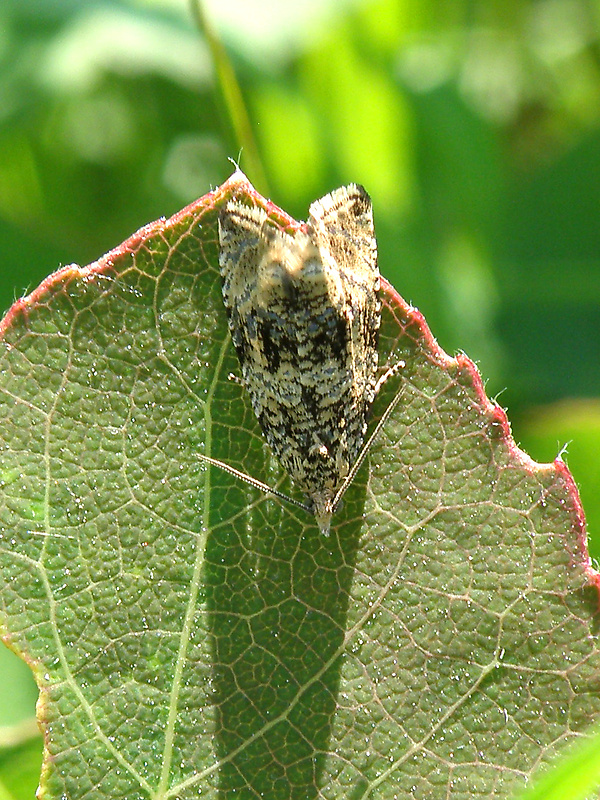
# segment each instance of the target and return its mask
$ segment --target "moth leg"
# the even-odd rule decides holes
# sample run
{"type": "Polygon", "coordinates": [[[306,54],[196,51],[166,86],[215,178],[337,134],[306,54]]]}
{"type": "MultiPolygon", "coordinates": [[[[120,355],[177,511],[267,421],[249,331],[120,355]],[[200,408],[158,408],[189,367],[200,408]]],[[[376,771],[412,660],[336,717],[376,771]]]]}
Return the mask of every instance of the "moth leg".
{"type": "Polygon", "coordinates": [[[392,377],[402,370],[406,366],[406,362],[404,360],[400,360],[391,366],[387,368],[377,381],[374,388],[374,397],[376,397],[379,392],[386,382],[392,377]]]}
{"type": "Polygon", "coordinates": [[[228,375],[228,380],[238,385],[245,387],[246,385],[244,378],[235,374],[230,372],[228,375]]]}

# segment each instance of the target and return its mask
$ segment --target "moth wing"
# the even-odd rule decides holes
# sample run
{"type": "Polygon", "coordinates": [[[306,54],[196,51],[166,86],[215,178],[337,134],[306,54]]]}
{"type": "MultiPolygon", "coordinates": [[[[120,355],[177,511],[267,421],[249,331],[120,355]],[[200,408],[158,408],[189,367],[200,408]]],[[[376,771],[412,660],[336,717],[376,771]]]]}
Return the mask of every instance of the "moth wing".
{"type": "Polygon", "coordinates": [[[377,246],[375,236],[371,200],[365,189],[359,184],[351,184],[334,191],[312,204],[309,211],[308,227],[321,251],[323,261],[334,265],[340,277],[349,334],[348,339],[347,368],[354,375],[352,391],[357,411],[357,425],[362,435],[366,426],[366,416],[375,394],[378,359],[377,351],[381,312],[381,305],[378,294],[379,286],[379,273],[377,263],[377,246]]]}
{"type": "Polygon", "coordinates": [[[329,252],[334,262],[344,271],[350,270],[356,280],[370,284],[378,281],[377,252],[371,200],[365,189],[358,183],[339,188],[311,204],[309,211],[308,227],[314,232],[315,240],[319,247],[329,252]]]}
{"type": "Polygon", "coordinates": [[[248,206],[235,200],[230,200],[221,211],[219,218],[219,239],[220,249],[219,260],[220,270],[223,281],[223,296],[227,310],[230,314],[232,309],[248,291],[254,289],[256,282],[256,267],[267,248],[264,231],[267,215],[264,209],[254,206],[248,206]]]}

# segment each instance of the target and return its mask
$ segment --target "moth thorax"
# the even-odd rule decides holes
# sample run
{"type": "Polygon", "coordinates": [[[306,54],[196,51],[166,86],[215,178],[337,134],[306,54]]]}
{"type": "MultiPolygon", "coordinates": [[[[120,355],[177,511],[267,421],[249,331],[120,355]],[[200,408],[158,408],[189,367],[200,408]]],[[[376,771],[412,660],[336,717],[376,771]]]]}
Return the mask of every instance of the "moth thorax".
{"type": "Polygon", "coordinates": [[[331,281],[330,268],[323,262],[321,254],[318,249],[305,234],[298,233],[293,240],[279,236],[274,238],[273,247],[261,258],[257,271],[257,281],[258,297],[272,301],[291,301],[302,298],[313,298],[328,295],[331,289],[331,281]]]}

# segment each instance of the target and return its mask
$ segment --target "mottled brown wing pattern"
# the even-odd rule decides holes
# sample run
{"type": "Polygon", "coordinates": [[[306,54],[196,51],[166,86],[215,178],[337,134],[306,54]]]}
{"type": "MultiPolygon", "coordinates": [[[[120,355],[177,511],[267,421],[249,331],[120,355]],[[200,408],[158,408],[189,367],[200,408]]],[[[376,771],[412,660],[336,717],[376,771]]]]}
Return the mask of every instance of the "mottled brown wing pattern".
{"type": "Polygon", "coordinates": [[[336,494],[360,452],[376,384],[378,331],[380,323],[379,278],[370,198],[361,186],[352,185],[339,189],[312,204],[306,229],[290,234],[274,226],[263,209],[230,200],[222,210],[219,221],[220,257],[224,301],[243,379],[264,436],[286,471],[309,499],[320,529],[328,531],[336,494]]]}

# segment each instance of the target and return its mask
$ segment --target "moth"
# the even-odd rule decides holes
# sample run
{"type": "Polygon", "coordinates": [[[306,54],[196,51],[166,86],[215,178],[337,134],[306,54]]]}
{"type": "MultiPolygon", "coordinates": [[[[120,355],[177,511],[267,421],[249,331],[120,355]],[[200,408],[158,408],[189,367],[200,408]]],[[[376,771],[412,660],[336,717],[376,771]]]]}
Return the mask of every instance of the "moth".
{"type": "Polygon", "coordinates": [[[223,295],[231,336],[239,361],[242,379],[265,439],[288,474],[309,500],[307,504],[300,503],[218,461],[203,457],[264,490],[269,491],[312,512],[322,533],[329,532],[332,515],[360,465],[369,412],[382,380],[378,381],[378,339],[381,319],[380,284],[371,200],[362,185],[353,184],[336,190],[311,204],[305,228],[291,233],[278,227],[262,208],[233,199],[226,203],[219,216],[220,267],[223,295]]]}

